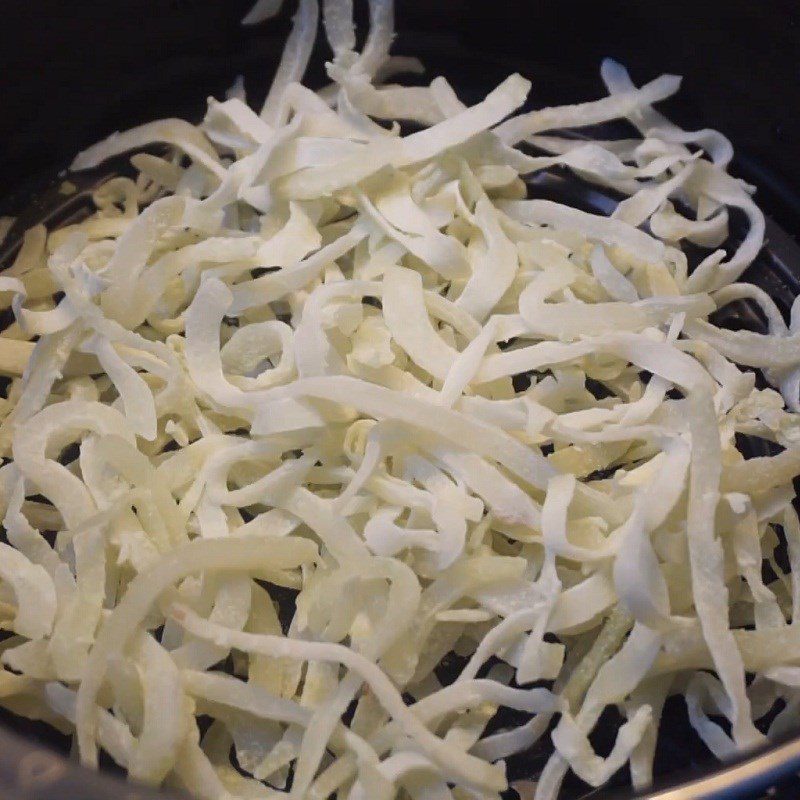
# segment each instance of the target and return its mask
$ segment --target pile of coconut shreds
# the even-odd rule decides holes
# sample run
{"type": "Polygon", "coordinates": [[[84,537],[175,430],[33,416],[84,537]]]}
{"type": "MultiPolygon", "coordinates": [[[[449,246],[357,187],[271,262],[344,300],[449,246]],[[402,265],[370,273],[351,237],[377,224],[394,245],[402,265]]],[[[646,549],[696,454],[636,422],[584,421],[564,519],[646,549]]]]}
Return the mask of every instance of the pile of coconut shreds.
{"type": "MultiPolygon", "coordinates": [[[[94,194],[95,214],[60,230],[31,229],[0,287],[17,320],[0,337],[0,371],[13,379],[0,406],[0,509],[8,542],[0,544],[0,618],[10,635],[1,644],[0,702],[11,711],[75,732],[80,760],[94,767],[102,749],[137,781],[180,787],[201,798],[300,798],[355,800],[497,798],[506,785],[504,759],[549,739],[553,752],[536,784],[536,800],[554,799],[568,770],[597,787],[626,765],[637,788],[650,781],[661,711],[668,695],[684,695],[690,722],[711,751],[723,759],[766,738],[754,723],[772,711],[769,735],[789,729],[800,701],[800,527],[792,502],[800,455],[800,305],[788,323],[765,292],[738,279],[762,248],[765,224],[749,186],[727,174],[732,146],[715,130],[683,131],[651,107],[678,90],[679,78],[665,75],[637,89],[618,63],[602,64],[608,95],[594,102],[520,113],[531,84],[516,74],[468,108],[442,76],[423,87],[392,83],[392,75],[421,69],[416,60],[389,56],[394,15],[389,0],[370,0],[371,24],[362,52],[356,52],[351,0],[325,0],[321,17],[332,54],[328,86],[316,93],[300,85],[320,25],[316,0],[303,0],[262,112],[247,106],[239,85],[197,125],[168,118],[113,136],[79,155],[72,169],[85,170],[130,150],[139,177],[111,179],[94,194]],[[625,196],[609,218],[527,195],[525,178],[556,167],[625,196]],[[769,334],[724,330],[707,321],[713,311],[743,298],[761,307],[769,334]],[[622,714],[610,754],[597,755],[588,738],[610,705],[622,714]],[[573,131],[619,118],[630,122],[631,138],[599,142],[573,131]],[[778,455],[744,461],[736,435],[766,439],[778,455]],[[731,212],[748,223],[742,243],[725,248],[731,212]],[[705,259],[690,273],[681,244],[705,247],[705,259]],[[440,664],[452,652],[462,657],[443,685],[440,664]],[[776,390],[756,388],[755,371],[757,367],[776,390]]],[[[246,21],[259,22],[280,4],[261,0],[246,21]]]]}

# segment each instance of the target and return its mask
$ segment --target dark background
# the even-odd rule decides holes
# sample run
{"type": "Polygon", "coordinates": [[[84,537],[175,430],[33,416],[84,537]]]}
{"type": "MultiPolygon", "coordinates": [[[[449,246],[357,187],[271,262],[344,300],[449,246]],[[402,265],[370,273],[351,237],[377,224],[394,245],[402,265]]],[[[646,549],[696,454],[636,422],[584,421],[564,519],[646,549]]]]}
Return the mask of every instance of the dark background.
{"type": "MultiPolygon", "coordinates": [[[[444,71],[463,94],[476,96],[516,68],[534,81],[533,104],[570,102],[600,97],[599,62],[607,54],[627,63],[637,83],[667,71],[685,75],[681,98],[666,105],[673,117],[690,127],[713,126],[734,140],[739,173],[761,186],[761,201],[791,233],[796,233],[800,204],[800,6],[798,0],[644,2],[640,0],[610,0],[574,3],[563,0],[398,0],[398,38],[395,53],[422,54],[434,71],[444,71]]],[[[30,177],[64,167],[73,153],[113,130],[163,115],[201,116],[207,94],[221,95],[237,73],[244,73],[252,98],[262,97],[287,30],[292,1],[279,19],[245,30],[237,23],[250,4],[244,0],[4,0],[0,28],[0,198],[30,177]]]]}

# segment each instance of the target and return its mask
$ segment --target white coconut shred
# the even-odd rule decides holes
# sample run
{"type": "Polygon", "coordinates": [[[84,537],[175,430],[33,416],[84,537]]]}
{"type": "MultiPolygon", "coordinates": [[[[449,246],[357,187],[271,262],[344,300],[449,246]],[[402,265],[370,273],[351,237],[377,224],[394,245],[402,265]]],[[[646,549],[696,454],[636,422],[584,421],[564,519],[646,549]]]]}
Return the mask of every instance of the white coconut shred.
{"type": "MultiPolygon", "coordinates": [[[[0,335],[0,371],[12,379],[0,407],[0,507],[7,540],[0,545],[1,705],[75,733],[81,763],[96,767],[101,749],[138,781],[181,788],[207,800],[272,798],[357,800],[497,798],[506,787],[504,759],[548,738],[554,751],[535,787],[536,800],[554,800],[568,770],[595,787],[627,764],[636,788],[650,782],[662,706],[669,695],[685,695],[690,722],[707,746],[722,759],[785,730],[800,698],[800,532],[791,480],[800,472],[800,329],[796,307],[788,323],[770,296],[739,279],[764,244],[764,218],[746,184],[728,174],[731,144],[716,131],[684,132],[652,108],[680,87],[673,75],[636,87],[620,64],[602,64],[608,96],[594,102],[520,113],[531,84],[516,74],[468,108],[442,76],[423,87],[394,83],[397,73],[422,69],[415,59],[390,56],[394,11],[389,0],[370,0],[370,32],[358,53],[351,0],[324,0],[321,17],[330,48],[329,85],[315,93],[301,84],[321,24],[316,0],[301,0],[284,54],[260,114],[246,104],[241,83],[196,126],[171,118],[113,135],[77,156],[73,171],[158,143],[160,150],[132,155],[137,179],[115,178],[96,190],[92,217],[59,230],[29,229],[14,264],[0,278],[0,298],[16,319],[0,335]],[[626,197],[609,217],[529,195],[525,178],[558,167],[626,197]],[[726,330],[709,321],[710,313],[743,297],[759,305],[770,325],[767,334],[726,330]],[[597,755],[588,737],[609,705],[625,717],[609,755],[597,755]],[[619,118],[631,123],[631,138],[601,141],[572,131],[619,118]],[[766,440],[777,454],[747,461],[736,445],[740,435],[766,440]],[[749,227],[738,246],[722,250],[733,210],[749,227]],[[523,725],[486,728],[503,708],[527,713],[523,725]],[[439,664],[453,651],[464,660],[443,685],[439,664]],[[690,275],[684,241],[707,250],[690,275]],[[741,367],[761,368],[770,389],[741,367]],[[756,726],[780,702],[787,710],[756,726]]],[[[261,0],[245,20],[258,23],[280,10],[277,0],[261,0]]]]}

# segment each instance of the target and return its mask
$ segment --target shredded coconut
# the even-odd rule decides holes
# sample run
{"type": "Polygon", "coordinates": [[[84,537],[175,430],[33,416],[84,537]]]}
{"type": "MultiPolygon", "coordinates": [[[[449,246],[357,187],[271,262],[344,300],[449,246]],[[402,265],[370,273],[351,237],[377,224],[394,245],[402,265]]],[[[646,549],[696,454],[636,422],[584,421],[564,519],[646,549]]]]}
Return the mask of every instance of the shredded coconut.
{"type": "MultiPolygon", "coordinates": [[[[317,0],[302,0],[263,109],[247,106],[241,81],[196,125],[170,118],[114,134],[76,157],[75,172],[159,142],[163,155],[133,154],[138,179],[115,178],[96,192],[93,216],[59,231],[32,228],[0,284],[0,298],[17,320],[0,334],[0,373],[12,380],[0,407],[0,508],[8,540],[0,545],[0,624],[15,635],[3,644],[3,705],[75,730],[80,760],[96,767],[101,748],[139,782],[175,785],[206,799],[277,798],[293,771],[292,798],[498,798],[506,786],[503,760],[549,734],[554,751],[534,789],[536,800],[555,800],[567,770],[596,787],[627,763],[637,788],[650,780],[661,709],[669,692],[685,695],[691,725],[721,759],[764,740],[756,723],[780,702],[796,710],[800,683],[800,534],[791,481],[800,473],[798,307],[787,324],[772,298],[739,278],[763,246],[764,218],[747,186],[726,172],[733,148],[715,130],[684,132],[652,107],[678,90],[680,79],[666,74],[639,88],[612,60],[601,67],[609,95],[594,102],[520,113],[531,83],[514,74],[472,107],[465,106],[443,77],[413,88],[385,81],[420,64],[391,54],[394,11],[390,0],[370,0],[370,29],[359,53],[351,0],[323,0],[321,11],[330,50],[329,85],[315,93],[301,83],[317,37],[317,0]],[[626,196],[608,217],[526,194],[525,177],[557,166],[626,196]],[[769,323],[766,333],[724,330],[707,319],[715,310],[742,298],[759,306],[769,323]],[[625,712],[610,754],[598,756],[589,737],[608,705],[625,712]],[[614,141],[573,137],[569,131],[625,118],[640,135],[614,141]],[[736,444],[737,433],[777,444],[779,454],[745,461],[736,444]],[[435,668],[451,650],[469,658],[454,682],[442,687],[435,668]],[[521,726],[485,734],[488,722],[503,707],[532,715],[521,726]],[[742,243],[725,253],[730,208],[749,221],[742,243]],[[685,239],[710,252],[689,275],[685,239]],[[759,389],[743,366],[760,368],[774,389],[759,389]],[[788,547],[789,573],[778,565],[779,529],[788,547]],[[214,720],[201,738],[197,717],[214,720]]],[[[255,25],[279,12],[281,0],[260,0],[243,21],[255,25]]],[[[778,734],[788,725],[782,712],[766,732],[778,734]]]]}

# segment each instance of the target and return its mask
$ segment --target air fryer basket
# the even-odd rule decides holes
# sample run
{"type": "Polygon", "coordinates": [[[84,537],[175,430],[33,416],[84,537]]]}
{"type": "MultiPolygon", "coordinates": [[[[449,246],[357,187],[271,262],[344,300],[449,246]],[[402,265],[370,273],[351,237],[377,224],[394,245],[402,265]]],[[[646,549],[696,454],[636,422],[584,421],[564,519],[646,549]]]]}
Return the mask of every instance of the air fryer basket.
{"type": "MultiPolygon", "coordinates": [[[[748,3],[671,3],[668,8],[620,0],[592,6],[555,0],[540,3],[499,0],[489,4],[467,0],[398,1],[396,52],[420,56],[432,75],[445,74],[464,101],[475,102],[512,70],[534,79],[533,102],[538,105],[588,100],[602,91],[597,72],[601,56],[611,55],[625,62],[639,81],[668,70],[686,75],[682,97],[667,104],[667,112],[686,127],[716,126],[731,137],[737,152],[735,172],[760,188],[757,198],[769,215],[766,248],[745,277],[771,294],[785,314],[800,291],[800,160],[800,74],[793,55],[800,44],[800,12],[792,2],[772,2],[755,11],[748,3]]],[[[208,93],[221,96],[237,74],[244,74],[249,97],[260,100],[288,29],[288,15],[247,32],[237,25],[249,3],[220,0],[173,0],[169,3],[32,0],[9,10],[0,32],[0,50],[11,65],[0,78],[0,213],[20,217],[0,251],[0,267],[7,265],[25,228],[44,221],[51,229],[82,218],[90,208],[89,193],[108,178],[129,170],[125,157],[90,173],[68,176],[79,191],[67,196],[60,192],[64,169],[73,153],[111,131],[164,115],[199,119],[208,93]]],[[[800,798],[800,782],[790,776],[800,769],[800,740],[787,741],[721,769],[690,729],[682,700],[673,698],[665,709],[656,761],[656,787],[647,795],[654,800],[760,798],[766,787],[781,785],[774,797],[800,798]]],[[[68,750],[67,739],[43,725],[0,712],[0,800],[142,800],[166,795],[124,783],[115,775],[89,773],[53,753],[68,750]]],[[[570,201],[588,210],[608,211],[613,198],[568,176],[550,175],[532,181],[531,195],[570,201]]],[[[534,779],[550,754],[546,742],[508,761],[511,783],[534,779]]],[[[592,791],[575,779],[565,785],[564,798],[631,796],[624,769],[607,788],[592,791]]],[[[727,308],[725,323],[760,331],[764,324],[756,308],[743,302],[727,308]]],[[[313,66],[310,82],[320,85],[324,79],[322,52],[313,66]]],[[[595,744],[603,748],[603,723],[595,744]]]]}

